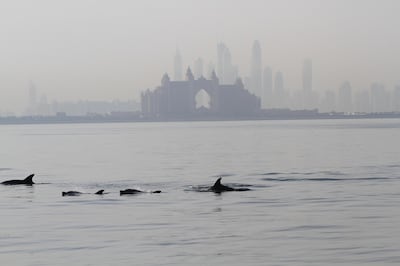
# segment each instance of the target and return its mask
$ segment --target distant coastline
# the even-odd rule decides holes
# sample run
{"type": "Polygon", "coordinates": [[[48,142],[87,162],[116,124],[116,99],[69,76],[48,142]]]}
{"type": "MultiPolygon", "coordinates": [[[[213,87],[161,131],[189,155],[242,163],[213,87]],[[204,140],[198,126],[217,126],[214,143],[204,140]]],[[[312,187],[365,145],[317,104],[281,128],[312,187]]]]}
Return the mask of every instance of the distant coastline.
{"type": "Polygon", "coordinates": [[[140,112],[125,113],[97,114],[89,114],[85,116],[69,116],[63,113],[52,116],[18,116],[0,117],[0,125],[31,124],[57,124],[80,123],[101,123],[146,122],[162,122],[207,121],[228,121],[261,120],[303,120],[326,119],[375,119],[396,118],[400,118],[400,112],[376,113],[353,113],[349,114],[343,113],[320,113],[316,110],[307,110],[295,111],[283,109],[281,110],[264,110],[261,112],[253,115],[243,116],[221,116],[209,114],[200,114],[185,116],[144,117],[140,112]]]}

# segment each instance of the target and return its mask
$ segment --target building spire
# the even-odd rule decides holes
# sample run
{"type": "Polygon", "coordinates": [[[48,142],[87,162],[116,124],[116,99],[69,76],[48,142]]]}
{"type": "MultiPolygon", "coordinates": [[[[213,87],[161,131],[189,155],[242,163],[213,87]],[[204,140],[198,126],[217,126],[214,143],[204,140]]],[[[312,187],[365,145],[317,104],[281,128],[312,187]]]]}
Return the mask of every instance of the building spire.
{"type": "Polygon", "coordinates": [[[174,59],[174,80],[177,81],[181,81],[182,79],[182,58],[180,52],[178,48],[176,48],[176,51],[174,59]]]}
{"type": "Polygon", "coordinates": [[[194,77],[190,67],[188,67],[186,73],[186,80],[190,81],[194,80],[194,77]]]}

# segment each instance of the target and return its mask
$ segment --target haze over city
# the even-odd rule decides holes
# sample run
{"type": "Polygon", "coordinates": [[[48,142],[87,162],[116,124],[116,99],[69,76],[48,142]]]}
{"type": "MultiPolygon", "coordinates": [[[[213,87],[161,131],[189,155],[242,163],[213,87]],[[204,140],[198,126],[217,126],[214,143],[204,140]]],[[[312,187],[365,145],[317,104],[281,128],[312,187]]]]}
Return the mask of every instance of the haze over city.
{"type": "Polygon", "coordinates": [[[400,143],[398,139],[400,128],[400,0],[4,0],[0,0],[0,266],[38,265],[43,266],[93,265],[97,266],[156,265],[280,266],[341,265],[363,266],[400,265],[400,143]]]}
{"type": "Polygon", "coordinates": [[[238,3],[226,0],[193,2],[175,0],[170,1],[50,1],[3,1],[0,11],[0,70],[0,111],[22,113],[28,105],[29,83],[33,81],[40,94],[45,94],[48,101],[76,101],[80,100],[109,101],[116,99],[127,101],[132,99],[140,101],[140,91],[158,86],[163,74],[167,72],[172,78],[174,73],[174,58],[177,48],[181,54],[183,69],[189,66],[194,67],[194,63],[199,57],[203,60],[205,74],[210,63],[217,66],[217,45],[223,43],[229,48],[233,65],[238,66],[238,76],[244,78],[250,76],[252,49],[255,40],[259,40],[263,67],[270,66],[274,74],[279,71],[284,74],[284,88],[292,92],[303,88],[302,74],[304,59],[312,59],[312,89],[322,94],[328,90],[337,90],[344,82],[349,81],[353,90],[368,90],[373,82],[381,83],[389,90],[400,84],[399,74],[400,62],[397,58],[400,36],[397,26],[400,22],[397,12],[400,2],[392,0],[378,1],[374,0],[326,1],[259,1],[255,0],[238,3]]]}

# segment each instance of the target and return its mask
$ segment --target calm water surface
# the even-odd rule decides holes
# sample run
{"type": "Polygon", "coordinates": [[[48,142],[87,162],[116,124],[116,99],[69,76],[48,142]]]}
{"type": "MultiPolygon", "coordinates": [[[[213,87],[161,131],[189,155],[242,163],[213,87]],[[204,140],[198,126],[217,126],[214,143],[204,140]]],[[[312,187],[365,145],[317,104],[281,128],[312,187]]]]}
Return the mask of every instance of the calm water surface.
{"type": "Polygon", "coordinates": [[[27,125],[0,126],[0,181],[23,177],[35,172],[36,186],[0,186],[0,265],[301,265],[400,265],[400,120],[388,120],[280,121],[105,124],[27,125]],[[252,191],[217,194],[196,192],[192,186],[210,185],[221,175],[224,184],[248,186],[252,191]],[[157,194],[146,193],[134,196],[119,196],[119,189],[138,188],[144,190],[160,189],[165,193],[157,194]],[[76,197],[61,197],[61,191],[74,190],[92,193],[102,188],[111,193],[102,196],[87,194],[76,197]]]}

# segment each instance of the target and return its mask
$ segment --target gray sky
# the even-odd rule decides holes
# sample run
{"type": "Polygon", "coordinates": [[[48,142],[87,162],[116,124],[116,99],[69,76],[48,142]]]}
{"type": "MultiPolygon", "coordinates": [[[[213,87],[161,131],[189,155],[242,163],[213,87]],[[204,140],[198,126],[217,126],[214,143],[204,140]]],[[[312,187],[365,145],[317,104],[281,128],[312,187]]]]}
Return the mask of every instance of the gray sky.
{"type": "Polygon", "coordinates": [[[256,39],[260,41],[263,54],[263,64],[283,72],[287,89],[295,90],[301,87],[301,68],[304,57],[313,59],[314,88],[318,90],[335,89],[345,80],[350,80],[354,89],[367,89],[372,81],[382,82],[390,89],[400,82],[400,29],[400,1],[392,0],[206,0],[199,1],[181,0],[149,0],[145,1],[121,0],[96,1],[92,0],[1,0],[0,8],[0,110],[21,111],[28,103],[28,81],[33,80],[39,91],[46,94],[49,100],[77,100],[81,99],[104,100],[138,98],[140,90],[158,85],[164,71],[172,75],[173,57],[176,47],[180,48],[185,68],[200,56],[207,62],[216,62],[216,42],[224,42],[231,51],[234,64],[238,64],[241,77],[248,75],[252,42],[256,39]]]}

